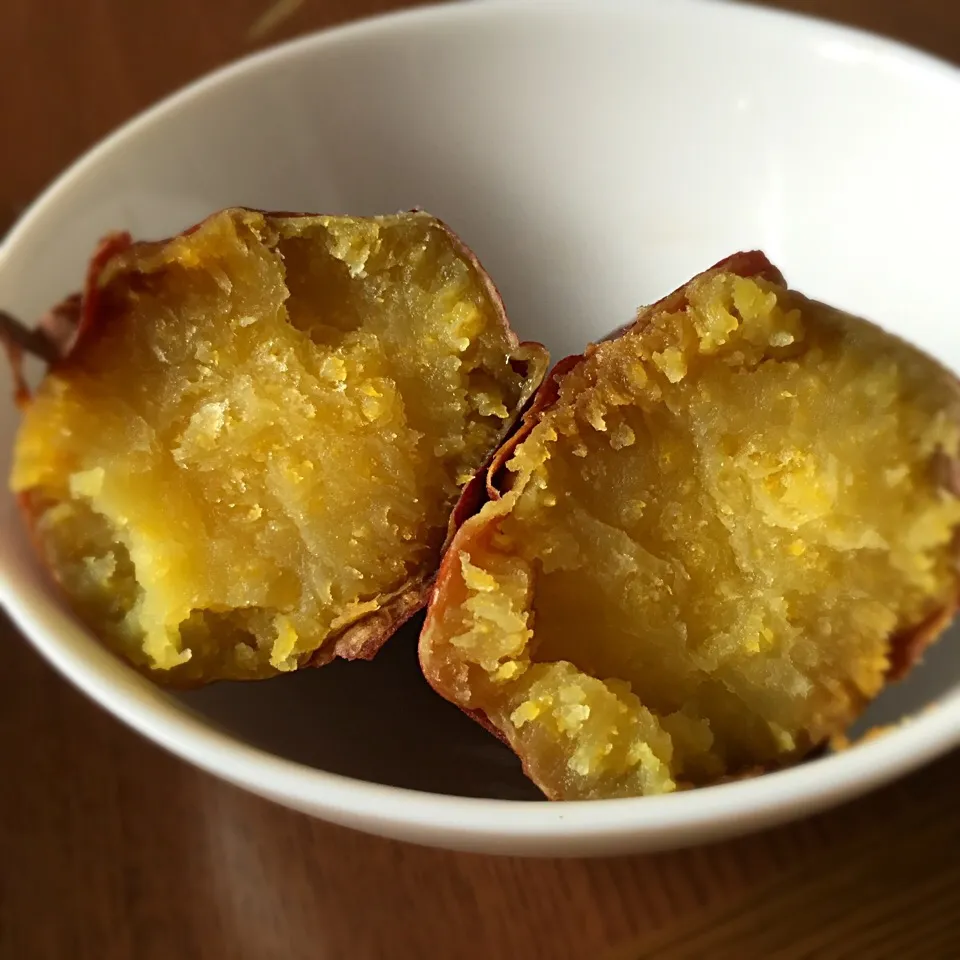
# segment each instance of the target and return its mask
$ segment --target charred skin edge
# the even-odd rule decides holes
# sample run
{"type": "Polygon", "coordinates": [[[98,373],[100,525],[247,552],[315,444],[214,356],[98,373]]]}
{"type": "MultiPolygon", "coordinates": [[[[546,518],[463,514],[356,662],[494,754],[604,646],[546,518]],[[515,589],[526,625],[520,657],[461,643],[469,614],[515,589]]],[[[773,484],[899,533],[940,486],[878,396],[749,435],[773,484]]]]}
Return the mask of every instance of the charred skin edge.
{"type": "MultiPolygon", "coordinates": [[[[567,374],[594,352],[597,344],[590,344],[583,354],[569,356],[557,362],[543,382],[513,433],[491,459],[483,491],[475,488],[468,504],[466,488],[451,520],[459,519],[455,534],[448,543],[429,601],[418,650],[421,670],[432,689],[445,699],[451,700],[437,676],[429,667],[430,652],[427,637],[452,579],[458,575],[458,557],[462,548],[479,544],[483,537],[490,534],[507,511],[493,512],[480,523],[478,513],[485,503],[498,503],[510,488],[513,475],[506,472],[506,465],[515,450],[533,430],[543,414],[559,397],[560,383],[567,374]]],[[[603,338],[600,343],[616,340],[628,332],[641,330],[656,315],[662,312],[677,312],[688,306],[687,291],[691,284],[716,271],[732,273],[744,278],[761,278],[786,288],[787,284],[782,272],[760,251],[742,251],[719,261],[652,305],[640,309],[634,319],[603,338]]],[[[918,624],[898,631],[890,637],[889,665],[884,681],[895,682],[903,679],[922,658],[924,652],[950,623],[960,607],[960,585],[959,581],[953,600],[918,624]]],[[[715,784],[738,782],[818,759],[831,752],[830,741],[815,744],[794,760],[752,767],[720,777],[715,784]]],[[[483,710],[450,701],[507,746],[513,749],[508,737],[483,710]]],[[[523,757],[519,757],[525,773],[550,801],[560,799],[532,776],[523,757]]],[[[943,486],[949,487],[960,471],[960,461],[949,461],[943,486]]],[[[678,789],[694,789],[693,785],[678,781],[678,789]]],[[[862,698],[861,708],[870,701],[862,698]]],[[[960,554],[960,539],[958,535],[958,558],[960,554]]]]}
{"type": "MultiPolygon", "coordinates": [[[[540,386],[514,432],[493,456],[486,476],[486,494],[488,499],[498,500],[506,490],[504,486],[505,465],[512,455],[514,450],[527,436],[539,421],[542,413],[558,399],[560,382],[565,375],[594,352],[596,344],[590,344],[583,354],[567,356],[556,363],[540,386]]],[[[677,312],[687,305],[687,287],[697,279],[716,270],[723,270],[744,277],[759,277],[781,285],[786,285],[783,276],[760,251],[738,253],[724,259],[649,307],[641,308],[634,320],[622,326],[602,339],[601,343],[617,339],[628,331],[642,328],[651,316],[662,311],[677,312]]]]}
{"type": "MultiPolygon", "coordinates": [[[[117,267],[115,260],[119,255],[158,250],[174,239],[193,234],[212,218],[226,211],[257,215],[273,221],[313,221],[318,223],[327,218],[370,219],[385,222],[407,218],[415,218],[435,225],[452,245],[457,255],[472,267],[496,313],[516,361],[525,362],[528,368],[526,376],[539,372],[541,381],[548,364],[548,353],[542,344],[532,341],[521,342],[510,325],[500,292],[476,255],[445,222],[416,208],[408,212],[369,218],[350,218],[345,215],[329,215],[305,213],[273,212],[244,207],[231,207],[210,215],[182,232],[160,240],[132,242],[129,232],[120,232],[108,235],[100,241],[89,266],[82,296],[79,320],[74,340],[50,368],[52,370],[79,350],[109,322],[110,312],[102,307],[104,289],[112,276],[109,269],[117,267]]],[[[500,441],[512,426],[512,420],[501,434],[500,441]]],[[[539,386],[539,379],[529,395],[539,386]]]]}
{"type": "MultiPolygon", "coordinates": [[[[10,331],[5,331],[0,340],[5,350],[14,383],[13,400],[21,411],[29,402],[32,396],[23,369],[23,356],[26,340],[34,343],[28,350],[48,362],[48,372],[57,367],[73,353],[83,328],[88,326],[94,316],[99,295],[98,280],[107,263],[115,256],[132,245],[131,236],[125,232],[116,232],[104,236],[98,243],[88,264],[82,291],[68,295],[43,316],[33,329],[21,327],[22,335],[14,339],[10,331]]],[[[20,326],[15,319],[6,315],[12,325],[20,326]]]]}
{"type": "MultiPolygon", "coordinates": [[[[452,511],[441,554],[443,558],[460,524],[480,507],[480,498],[476,494],[477,483],[487,476],[496,453],[517,426],[538,390],[549,367],[549,353],[544,345],[535,341],[520,341],[510,324],[499,290],[475,254],[446,223],[416,207],[405,213],[369,218],[387,222],[404,217],[416,217],[437,227],[453,247],[456,255],[471,266],[495,312],[508,342],[512,367],[526,381],[515,410],[496,439],[487,460],[465,486],[452,511]]],[[[103,294],[119,255],[157,250],[174,239],[194,233],[220,210],[180,232],[162,240],[133,241],[130,233],[123,231],[106,234],[98,243],[88,266],[82,292],[69,295],[47,315],[59,314],[73,324],[72,336],[55,341],[56,358],[48,364],[47,373],[54,373],[99,336],[113,317],[103,294]]],[[[429,575],[418,577],[385,598],[384,605],[332,635],[317,650],[303,655],[296,669],[323,666],[338,658],[348,660],[371,660],[395,632],[428,604],[438,570],[429,575]]],[[[32,547],[68,607],[69,598],[45,561],[29,490],[16,496],[32,547]]],[[[16,405],[22,410],[33,399],[22,370],[22,349],[5,337],[0,339],[6,350],[14,380],[16,405]]],[[[133,665],[136,670],[169,689],[195,689],[218,681],[174,679],[159,671],[133,665]]],[[[233,207],[226,210],[258,215],[271,220],[322,220],[328,215],[290,212],[273,212],[247,207],[233,207]]],[[[38,333],[43,327],[45,318],[37,326],[38,333]]]]}
{"type": "MultiPolygon", "coordinates": [[[[336,658],[351,660],[358,659],[371,660],[388,639],[406,622],[427,606],[434,589],[436,574],[413,583],[392,596],[384,606],[330,638],[319,650],[308,656],[301,666],[322,666],[336,658]]],[[[486,478],[491,468],[494,451],[489,462],[479,469],[464,487],[451,515],[445,540],[441,550],[441,557],[445,556],[457,530],[467,518],[478,511],[484,499],[486,478]]],[[[520,342],[514,349],[515,361],[522,352],[530,352],[530,357],[522,360],[527,366],[527,387],[521,397],[517,412],[507,424],[498,441],[500,446],[517,424],[542,379],[547,365],[546,352],[538,343],[520,342]]]]}
{"type": "Polygon", "coordinates": [[[895,633],[890,640],[889,666],[885,678],[887,682],[894,682],[904,679],[910,671],[922,658],[925,651],[951,623],[960,605],[960,589],[951,604],[936,611],[920,623],[895,633]]]}

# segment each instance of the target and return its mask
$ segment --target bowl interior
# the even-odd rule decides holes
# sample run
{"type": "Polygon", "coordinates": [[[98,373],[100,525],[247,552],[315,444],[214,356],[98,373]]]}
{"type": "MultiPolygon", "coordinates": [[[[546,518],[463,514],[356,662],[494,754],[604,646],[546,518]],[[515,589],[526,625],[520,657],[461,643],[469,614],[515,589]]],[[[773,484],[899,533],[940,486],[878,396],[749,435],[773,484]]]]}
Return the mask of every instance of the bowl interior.
{"type": "MultiPolygon", "coordinates": [[[[759,246],[808,294],[863,313],[960,368],[952,283],[960,208],[960,82],[951,70],[884,43],[821,25],[721,4],[652,1],[627,4],[467,4],[313,37],[231,68],[137,121],[77,165],[31,210],[0,252],[0,307],[30,318],[78,285],[91,246],[103,231],[122,227],[151,238],[177,231],[220,206],[240,204],[270,209],[371,213],[421,206],[443,218],[474,248],[500,287],[519,334],[546,342],[557,360],[630,318],[634,310],[733,250],[759,246]]],[[[343,664],[255,685],[225,684],[179,697],[182,707],[242,741],[318,768],[376,782],[441,793],[515,799],[537,798],[508,751],[427,689],[415,666],[416,620],[372,664],[343,664]]],[[[960,646],[954,633],[908,681],[884,693],[860,726],[893,722],[960,688],[960,646]]],[[[0,595],[10,608],[36,611],[55,602],[29,552],[9,497],[0,506],[0,595]]],[[[101,668],[110,683],[134,684],[145,706],[159,694],[118,666],[105,664],[90,637],[70,622],[36,640],[101,668]]],[[[7,403],[0,412],[0,473],[7,474],[17,415],[7,403]]],[[[9,393],[9,376],[2,370],[0,392],[9,393]]]]}

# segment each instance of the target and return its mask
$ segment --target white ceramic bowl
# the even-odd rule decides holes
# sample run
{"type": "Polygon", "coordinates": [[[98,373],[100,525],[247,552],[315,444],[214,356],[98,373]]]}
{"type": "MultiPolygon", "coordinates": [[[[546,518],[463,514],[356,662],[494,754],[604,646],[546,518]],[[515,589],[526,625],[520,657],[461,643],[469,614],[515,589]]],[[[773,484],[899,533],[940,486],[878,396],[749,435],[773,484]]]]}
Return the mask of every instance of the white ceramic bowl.
{"type": "MultiPolygon", "coordinates": [[[[39,199],[0,248],[0,306],[29,318],[78,285],[94,239],[112,227],[151,237],[172,233],[224,205],[374,214],[419,205],[446,219],[477,252],[500,285],[515,326],[524,337],[545,341],[557,359],[631,317],[633,310],[738,247],[761,247],[809,294],[868,315],[960,368],[954,277],[960,216],[960,73],[925,56],[869,36],[796,17],[698,0],[540,3],[491,1],[429,8],[354,25],[278,47],[216,73],[133,121],[78,162],[39,199]]],[[[960,642],[950,635],[906,683],[883,694],[865,722],[914,718],[894,732],[853,750],[754,780],[665,797],[568,804],[539,803],[508,751],[428,690],[416,671],[414,632],[400,633],[373,664],[342,664],[260,684],[224,685],[177,698],[163,693],[106,654],[56,602],[29,552],[10,498],[2,500],[0,598],[37,648],[72,682],[135,729],[200,767],[261,795],[329,820],[398,838],[479,851],[554,855],[623,852],[683,845],[751,830],[814,811],[887,781],[960,743],[960,642]]],[[[16,413],[3,406],[0,472],[8,471],[16,413]]]]}

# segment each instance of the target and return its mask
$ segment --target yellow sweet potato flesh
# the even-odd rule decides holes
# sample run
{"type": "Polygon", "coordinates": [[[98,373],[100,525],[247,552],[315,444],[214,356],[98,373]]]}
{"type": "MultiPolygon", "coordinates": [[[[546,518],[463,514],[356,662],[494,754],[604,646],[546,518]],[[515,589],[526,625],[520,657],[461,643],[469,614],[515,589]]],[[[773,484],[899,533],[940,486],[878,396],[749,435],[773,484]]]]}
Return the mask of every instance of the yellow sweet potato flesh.
{"type": "Polygon", "coordinates": [[[478,266],[434,219],[418,214],[376,219],[269,217],[250,211],[225,211],[187,234],[162,244],[134,246],[111,261],[101,282],[105,318],[100,328],[48,374],[26,411],[16,448],[12,487],[25,497],[42,554],[81,614],[109,645],[151,674],[189,683],[220,678],[255,678],[295,669],[336,635],[436,568],[452,505],[463,483],[485,462],[517,406],[526,382],[509,364],[515,344],[478,266]]]}
{"type": "Polygon", "coordinates": [[[960,443],[960,406],[955,379],[931,360],[875,327],[765,281],[722,273],[707,274],[690,288],[686,308],[661,315],[595,350],[560,381],[559,395],[507,464],[506,495],[471,519],[454,545],[453,568],[431,612],[420,655],[433,685],[467,710],[481,711],[519,753],[529,774],[552,798],[581,799],[662,793],[792,762],[846,726],[885,683],[893,636],[952,606],[957,590],[953,537],[960,518],[960,501],[941,481],[960,443]]]}

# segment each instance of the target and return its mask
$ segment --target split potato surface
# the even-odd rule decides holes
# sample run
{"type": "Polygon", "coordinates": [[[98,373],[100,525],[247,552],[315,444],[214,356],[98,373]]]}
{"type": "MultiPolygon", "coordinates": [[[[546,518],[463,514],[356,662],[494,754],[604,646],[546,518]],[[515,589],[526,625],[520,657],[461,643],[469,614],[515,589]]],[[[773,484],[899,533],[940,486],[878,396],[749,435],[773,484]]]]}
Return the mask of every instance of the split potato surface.
{"type": "Polygon", "coordinates": [[[947,622],[956,606],[960,392],[955,378],[938,363],[868,322],[802,297],[760,253],[732,257],[638,316],[626,330],[555,367],[515,435],[489,470],[489,501],[460,527],[445,557],[420,642],[421,665],[432,687],[497,733],[521,757],[527,774],[553,799],[583,799],[658,794],[780,767],[797,761],[847,727],[891,677],[900,676],[947,622]]]}
{"type": "Polygon", "coordinates": [[[112,649],[156,680],[178,684],[265,677],[339,657],[371,657],[398,625],[424,604],[461,488],[489,459],[544,374],[547,356],[539,345],[519,345],[510,329],[497,292],[471,252],[439,221],[422,212],[374,218],[267,214],[231,208],[179,236],[159,243],[132,243],[126,234],[109,238],[95,255],[82,299],[75,341],[25,402],[12,476],[39,551],[79,614],[112,649]]]}

